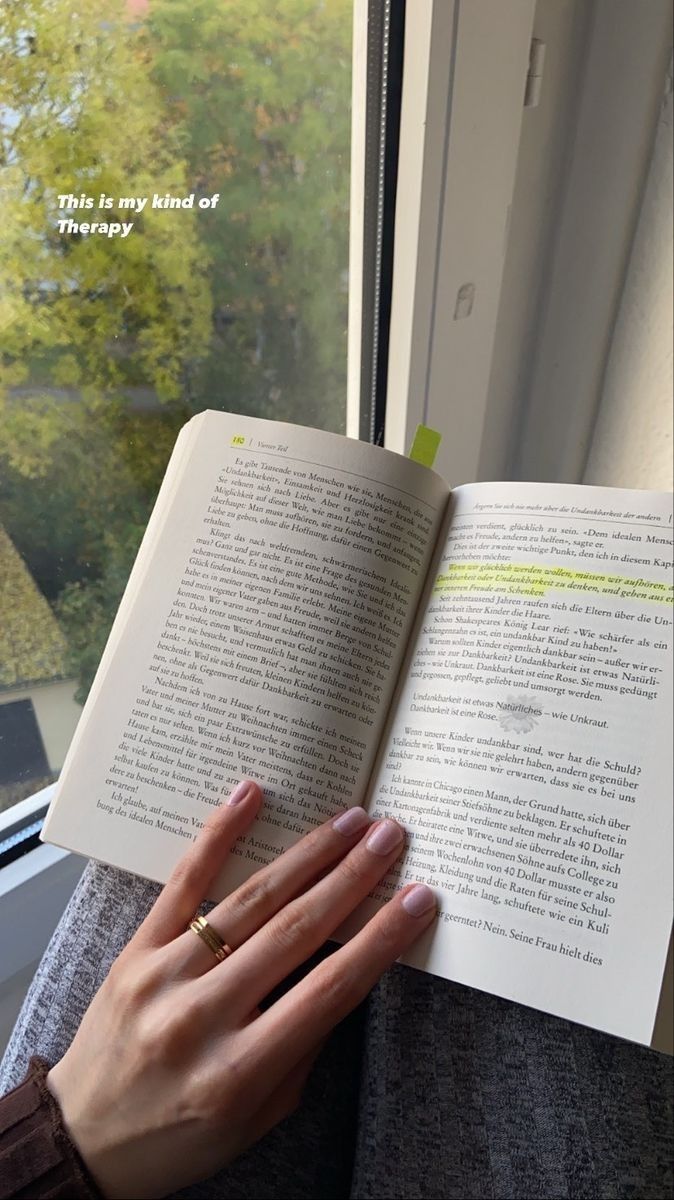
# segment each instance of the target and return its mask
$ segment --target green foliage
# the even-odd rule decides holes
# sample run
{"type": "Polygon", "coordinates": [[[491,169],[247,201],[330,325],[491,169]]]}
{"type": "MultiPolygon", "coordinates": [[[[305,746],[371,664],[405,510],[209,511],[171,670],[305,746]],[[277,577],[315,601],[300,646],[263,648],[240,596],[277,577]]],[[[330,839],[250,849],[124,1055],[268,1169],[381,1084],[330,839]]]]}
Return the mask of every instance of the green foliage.
{"type": "Polygon", "coordinates": [[[220,193],[219,205],[202,216],[199,224],[211,252],[210,280],[215,320],[211,355],[200,363],[193,382],[198,396],[217,396],[220,406],[341,431],[344,425],[346,346],[346,267],[348,260],[348,170],[350,146],[351,1],[271,0],[156,0],[152,6],[147,40],[152,46],[153,77],[165,91],[167,117],[179,129],[190,176],[204,194],[220,193]]]}
{"type": "Polygon", "coordinates": [[[126,0],[5,0],[0,9],[0,207],[0,516],[44,592],[55,604],[69,642],[69,663],[87,690],[178,429],[191,414],[210,406],[342,430],[345,410],[351,0],[150,0],[147,20],[130,20],[126,0]],[[214,210],[146,210],[140,215],[59,208],[60,193],[95,195],[220,194],[214,210]],[[78,219],[134,219],[134,229],[127,239],[61,235],[55,223],[66,214],[78,219]]]}
{"type": "Polygon", "coordinates": [[[86,407],[70,403],[56,404],[43,398],[24,402],[20,408],[9,406],[4,425],[19,437],[32,428],[50,430],[50,454],[42,459],[36,471],[30,436],[26,437],[26,460],[32,468],[27,478],[15,469],[0,470],[0,517],[44,594],[53,602],[67,582],[97,580],[105,572],[110,546],[126,540],[127,530],[144,526],[179,428],[188,415],[182,406],[166,406],[163,410],[140,413],[129,412],[123,402],[110,400],[86,407]]]}
{"type": "Polygon", "coordinates": [[[65,661],[66,672],[79,678],[79,685],[74,698],[83,704],[93,679],[143,533],[144,525],[128,526],[122,539],[113,539],[104,534],[105,565],[99,578],[88,583],[74,582],[67,584],[59,596],[56,611],[67,640],[67,649],[65,661]]]}
{"type": "Polygon", "coordinates": [[[63,635],[46,600],[40,592],[21,558],[4,530],[0,526],[0,611],[2,615],[0,626],[0,688],[11,688],[25,683],[63,677],[65,644],[63,635]]]}
{"type": "MultiPolygon", "coordinates": [[[[67,215],[91,219],[90,212],[59,208],[59,194],[130,196],[168,190],[186,192],[187,182],[177,131],[164,123],[160,93],[149,77],[140,33],[124,19],[121,0],[7,0],[0,13],[3,70],[0,79],[0,196],[3,222],[0,249],[2,352],[0,359],[0,396],[21,385],[21,399],[47,388],[54,408],[53,388],[66,389],[85,405],[130,386],[147,384],[161,401],[180,397],[186,373],[206,348],[211,314],[209,291],[202,276],[208,257],[193,225],[178,211],[155,213],[155,220],[137,217],[137,229],[126,239],[60,234],[56,222],[67,215]]],[[[6,435],[8,460],[22,473],[29,473],[48,457],[51,439],[48,411],[43,406],[38,423],[31,414],[20,439],[15,420],[6,435]],[[30,434],[36,445],[32,462],[16,449],[19,442],[24,450],[30,434]]]]}

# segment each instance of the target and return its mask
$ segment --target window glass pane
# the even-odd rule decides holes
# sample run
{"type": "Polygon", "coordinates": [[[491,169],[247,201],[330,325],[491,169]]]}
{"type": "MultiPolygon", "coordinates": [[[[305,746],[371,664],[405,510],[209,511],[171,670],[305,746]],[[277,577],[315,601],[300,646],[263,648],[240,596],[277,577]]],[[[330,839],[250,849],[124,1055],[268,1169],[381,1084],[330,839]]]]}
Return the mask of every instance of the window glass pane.
{"type": "Polygon", "coordinates": [[[0,775],[0,807],[14,801],[57,773],[90,683],[179,427],[204,407],[225,409],[343,431],[345,419],[352,0],[5,0],[0,9],[0,198],[0,611],[0,705],[23,703],[36,728],[30,750],[17,762],[17,707],[0,726],[0,755],[7,765],[0,775]]]}

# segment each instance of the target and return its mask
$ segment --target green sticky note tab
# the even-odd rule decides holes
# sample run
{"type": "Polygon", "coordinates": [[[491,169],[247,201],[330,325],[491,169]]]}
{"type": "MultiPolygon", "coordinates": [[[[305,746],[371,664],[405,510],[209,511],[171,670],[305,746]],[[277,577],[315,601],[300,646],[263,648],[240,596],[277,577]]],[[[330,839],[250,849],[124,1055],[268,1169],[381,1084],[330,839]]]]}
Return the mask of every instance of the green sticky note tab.
{"type": "Polygon", "coordinates": [[[429,468],[433,466],[441,440],[441,434],[433,429],[420,424],[417,428],[409,454],[411,459],[429,468]]]}

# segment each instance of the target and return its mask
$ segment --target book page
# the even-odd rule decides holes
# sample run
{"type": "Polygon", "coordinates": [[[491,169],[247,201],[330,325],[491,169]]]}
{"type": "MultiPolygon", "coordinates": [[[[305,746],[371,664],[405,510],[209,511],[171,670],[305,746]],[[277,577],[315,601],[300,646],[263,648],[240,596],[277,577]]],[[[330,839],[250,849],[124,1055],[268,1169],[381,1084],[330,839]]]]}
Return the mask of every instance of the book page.
{"type": "Polygon", "coordinates": [[[44,828],[45,839],[149,877],[163,881],[211,811],[243,775],[260,780],[266,804],[251,833],[238,844],[213,898],[248,875],[304,833],[341,808],[362,801],[450,489],[434,472],[386,451],[331,434],[223,413],[204,413],[184,429],[124,597],[44,828]]]}
{"type": "Polygon", "coordinates": [[[371,812],[398,816],[412,832],[404,867],[376,893],[384,900],[398,883],[421,878],[438,889],[442,910],[436,929],[407,961],[452,979],[648,1044],[651,1037],[672,920],[671,656],[672,652],[672,497],[611,489],[527,484],[479,484],[455,490],[446,543],[439,556],[371,793],[371,812]]]}

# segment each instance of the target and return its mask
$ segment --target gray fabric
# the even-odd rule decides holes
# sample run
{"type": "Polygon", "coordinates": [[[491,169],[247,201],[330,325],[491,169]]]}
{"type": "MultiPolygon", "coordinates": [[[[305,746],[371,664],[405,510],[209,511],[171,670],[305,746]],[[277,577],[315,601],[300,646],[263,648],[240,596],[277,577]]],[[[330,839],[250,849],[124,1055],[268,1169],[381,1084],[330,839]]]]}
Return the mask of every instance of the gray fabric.
{"type": "MultiPolygon", "coordinates": [[[[664,1056],[403,967],[394,967],[380,983],[365,1006],[336,1031],[318,1061],[298,1111],[216,1179],[185,1190],[180,1196],[212,1198],[352,1198],[356,1200],[425,1198],[515,1200],[532,1197],[554,1200],[665,1200],[674,1194],[672,1129],[673,1119],[671,1062],[664,1056]]],[[[88,865],[31,986],[0,1071],[0,1089],[6,1091],[23,1077],[29,1056],[35,1052],[54,1062],[64,1053],[95,990],[157,895],[157,886],[104,866],[88,865]]]]}
{"type": "Polygon", "coordinates": [[[397,967],[379,983],[368,1010],[352,1195],[360,1200],[429,1197],[503,1200],[592,1198],[596,1200],[665,1200],[673,1194],[672,1062],[664,1055],[416,971],[397,967]]]}

